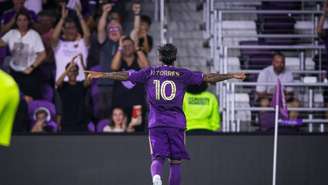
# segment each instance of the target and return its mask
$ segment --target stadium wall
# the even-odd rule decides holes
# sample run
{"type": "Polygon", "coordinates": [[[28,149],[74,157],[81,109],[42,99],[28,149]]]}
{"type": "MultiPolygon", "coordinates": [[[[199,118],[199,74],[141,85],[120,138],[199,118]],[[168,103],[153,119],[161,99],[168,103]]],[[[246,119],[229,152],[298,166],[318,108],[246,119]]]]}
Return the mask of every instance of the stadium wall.
{"type": "MultiPolygon", "coordinates": [[[[147,137],[142,135],[62,135],[53,135],[24,136],[14,136],[10,148],[0,148],[0,185],[150,185],[149,165],[150,161],[147,137]]],[[[272,153],[273,137],[269,135],[207,135],[199,136],[193,135],[188,137],[187,144],[192,160],[183,163],[183,185],[270,185],[272,173],[272,153]]],[[[284,135],[279,137],[277,185],[328,185],[328,135],[284,135]]]]}

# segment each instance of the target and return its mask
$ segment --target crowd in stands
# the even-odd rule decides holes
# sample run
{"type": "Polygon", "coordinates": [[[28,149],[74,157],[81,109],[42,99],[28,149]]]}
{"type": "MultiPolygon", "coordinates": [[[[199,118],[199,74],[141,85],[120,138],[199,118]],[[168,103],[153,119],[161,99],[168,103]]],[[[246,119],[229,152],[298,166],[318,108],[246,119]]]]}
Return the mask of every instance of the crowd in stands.
{"type": "MultiPolygon", "coordinates": [[[[0,0],[0,69],[10,74],[16,81],[20,89],[21,100],[17,112],[14,127],[14,132],[89,132],[96,133],[109,132],[122,133],[145,132],[147,125],[147,103],[145,99],[145,92],[143,84],[134,84],[128,81],[119,82],[108,79],[100,79],[88,80],[85,75],[84,70],[89,70],[105,72],[118,71],[136,71],[151,66],[148,55],[156,44],[150,34],[152,21],[150,16],[143,14],[141,3],[137,1],[107,0],[0,0]]],[[[219,104],[216,96],[207,91],[207,83],[202,85],[188,87],[183,106],[187,120],[187,130],[202,133],[220,130],[220,123],[219,104]]],[[[283,53],[277,52],[272,55],[272,65],[265,68],[258,75],[257,82],[263,83],[274,82],[279,78],[282,84],[294,82],[292,72],[285,68],[285,57],[283,53]]],[[[270,107],[274,87],[258,85],[256,89],[256,101],[260,107],[270,107]]],[[[328,15],[328,6],[326,2],[323,14],[319,21],[317,31],[321,39],[328,49],[328,42],[327,31],[323,29],[325,20],[328,15]]],[[[285,96],[288,107],[302,107],[301,101],[293,89],[285,87],[285,96]]],[[[301,118],[299,112],[289,110],[289,119],[294,120],[301,118]]],[[[328,98],[328,90],[324,90],[324,97],[328,98]]],[[[328,107],[327,98],[325,107],[328,107]]]]}
{"type": "Polygon", "coordinates": [[[78,0],[5,0],[0,2],[1,15],[0,68],[10,74],[16,81],[20,89],[21,99],[14,125],[14,132],[82,132],[86,131],[97,132],[143,132],[145,128],[147,106],[144,96],[145,92],[142,85],[135,85],[128,81],[122,82],[115,82],[109,79],[89,80],[85,77],[84,70],[107,71],[137,71],[150,65],[147,56],[153,46],[153,38],[149,33],[152,19],[147,15],[143,15],[141,4],[136,1],[129,4],[125,1],[118,0],[106,1],[78,0]],[[133,26],[128,27],[130,21],[133,26]]]}
{"type": "MultiPolygon", "coordinates": [[[[146,115],[147,111],[147,104],[145,98],[145,91],[143,85],[132,83],[128,81],[119,82],[108,79],[102,79],[88,80],[85,75],[84,70],[90,70],[106,72],[117,71],[136,71],[150,66],[150,62],[147,57],[155,44],[150,33],[150,29],[152,21],[149,15],[142,14],[142,7],[139,1],[105,0],[100,1],[90,0],[1,0],[0,5],[1,24],[0,51],[0,68],[11,75],[17,83],[20,89],[20,103],[18,108],[14,125],[14,132],[48,133],[69,132],[86,132],[99,133],[108,132],[121,133],[144,132],[147,125],[146,115]]],[[[203,105],[208,104],[208,110],[213,109],[210,120],[211,124],[216,123],[209,130],[218,130],[219,123],[218,102],[213,94],[211,100],[199,102],[203,105]]],[[[197,101],[189,101],[188,108],[197,101]]]]}

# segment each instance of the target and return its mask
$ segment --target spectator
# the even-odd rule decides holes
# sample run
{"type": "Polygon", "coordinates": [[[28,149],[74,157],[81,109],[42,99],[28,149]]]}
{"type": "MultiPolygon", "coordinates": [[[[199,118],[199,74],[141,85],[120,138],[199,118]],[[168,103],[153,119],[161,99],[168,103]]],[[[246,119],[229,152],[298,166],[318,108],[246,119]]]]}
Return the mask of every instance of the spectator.
{"type": "Polygon", "coordinates": [[[121,133],[126,131],[127,123],[127,119],[124,113],[123,109],[119,108],[114,108],[113,111],[112,116],[111,123],[105,126],[102,130],[104,132],[108,132],[121,133]]]}
{"type": "Polygon", "coordinates": [[[40,36],[36,31],[31,28],[31,19],[28,13],[24,10],[17,13],[15,20],[15,27],[5,34],[0,40],[0,47],[9,46],[12,56],[9,64],[10,68],[10,73],[14,78],[18,84],[21,90],[25,95],[30,96],[35,99],[41,98],[41,83],[39,75],[39,71],[38,66],[43,62],[46,57],[45,49],[40,36]]]}
{"type": "MultiPolygon", "coordinates": [[[[17,12],[23,10],[27,11],[33,21],[34,20],[36,19],[36,16],[34,12],[26,9],[24,6],[24,0],[11,0],[13,4],[13,8],[3,12],[3,14],[1,14],[1,18],[0,23],[1,23],[0,28],[0,36],[1,36],[6,33],[11,29],[13,28],[15,24],[15,20],[17,12]]],[[[3,67],[4,70],[8,70],[4,67],[8,67],[6,66],[2,66],[6,56],[8,55],[8,53],[7,48],[0,48],[0,68],[3,67]]],[[[6,8],[6,6],[1,6],[1,8],[6,8]]]]}
{"type": "MultiPolygon", "coordinates": [[[[293,78],[291,71],[285,68],[285,56],[281,53],[274,53],[272,61],[272,65],[265,68],[260,72],[257,81],[259,83],[276,83],[277,79],[279,78],[282,84],[282,85],[286,83],[291,83],[294,81],[293,78]]],[[[274,90],[274,85],[257,85],[256,88],[256,93],[261,107],[267,107],[271,106],[271,101],[274,90]]],[[[300,102],[298,101],[296,97],[294,97],[293,89],[289,87],[290,88],[285,88],[286,101],[288,105],[288,107],[298,107],[300,106],[300,102]]],[[[297,119],[299,114],[296,112],[290,111],[289,114],[289,118],[292,119],[297,119]]]]}
{"type": "MultiPolygon", "coordinates": [[[[90,54],[88,58],[88,69],[94,66],[99,65],[104,69],[109,72],[110,70],[110,65],[113,57],[118,47],[118,42],[120,37],[122,33],[122,27],[119,21],[118,14],[112,11],[112,5],[107,3],[102,5],[102,14],[99,20],[97,27],[97,32],[93,35],[90,50],[90,54]],[[107,24],[107,19],[109,21],[107,24]]],[[[111,80],[102,79],[102,84],[106,86],[113,84],[111,80]]]]}
{"type": "MultiPolygon", "coordinates": [[[[145,68],[149,66],[148,60],[144,54],[140,49],[136,51],[134,43],[132,39],[128,37],[123,36],[120,40],[120,44],[119,48],[114,57],[111,67],[112,71],[137,71],[141,69],[145,68]]],[[[115,81],[114,85],[113,96],[113,105],[123,107],[124,111],[129,115],[131,115],[133,106],[136,105],[142,105],[145,112],[145,98],[144,100],[145,93],[144,88],[142,84],[137,84],[135,85],[126,81],[125,82],[115,81]]]]}
{"type": "Polygon", "coordinates": [[[90,33],[88,28],[81,14],[81,10],[78,8],[76,8],[76,13],[78,16],[80,24],[82,28],[83,34],[78,32],[78,26],[76,22],[72,18],[68,17],[68,8],[67,10],[63,4],[62,9],[62,13],[61,18],[57,24],[54,30],[52,35],[51,44],[54,50],[54,53],[56,65],[56,80],[58,80],[61,74],[63,74],[65,70],[65,66],[69,63],[74,56],[80,54],[83,56],[78,58],[80,60],[77,64],[81,70],[77,76],[77,81],[84,81],[85,77],[83,73],[84,66],[86,66],[85,62],[88,54],[88,48],[90,40],[90,33]]]}
{"type": "Polygon", "coordinates": [[[57,130],[57,124],[53,121],[51,119],[51,114],[49,110],[47,108],[43,107],[38,107],[34,112],[33,116],[33,120],[31,132],[33,133],[52,132],[56,132],[57,130]]]}
{"type": "MultiPolygon", "coordinates": [[[[104,132],[111,133],[119,133],[128,132],[130,133],[135,132],[135,127],[141,124],[142,120],[142,116],[141,114],[135,115],[137,116],[132,119],[128,125],[127,123],[127,117],[123,109],[119,107],[115,107],[112,112],[111,119],[105,119],[101,120],[97,123],[96,130],[99,133],[106,133],[104,132]]],[[[93,123],[90,124],[93,124],[88,126],[92,128],[95,127],[93,123]]]]}
{"type": "Polygon", "coordinates": [[[31,131],[33,133],[43,132],[45,127],[46,127],[46,124],[47,118],[49,115],[49,114],[46,110],[42,109],[38,109],[35,113],[35,122],[33,124],[31,131]]]}
{"type": "Polygon", "coordinates": [[[220,117],[218,105],[218,101],[215,95],[207,91],[208,84],[204,82],[201,85],[192,85],[187,87],[183,102],[183,109],[186,116],[187,126],[187,131],[197,133],[206,133],[220,130],[220,117]]]}
{"type": "MultiPolygon", "coordinates": [[[[328,15],[328,1],[326,1],[324,5],[324,10],[322,16],[321,16],[317,27],[317,31],[319,36],[321,40],[323,40],[326,50],[327,55],[328,53],[328,36],[327,31],[324,27],[325,22],[328,15]]],[[[326,87],[325,86],[324,93],[324,97],[325,107],[328,107],[328,88],[326,87]]],[[[326,78],[328,78],[328,64],[326,64],[322,66],[326,66],[326,78]]],[[[325,115],[326,119],[328,119],[328,112],[326,112],[325,115]]]]}
{"type": "MultiPolygon", "coordinates": [[[[122,34],[122,29],[121,25],[117,19],[112,19],[107,23],[107,18],[112,9],[112,4],[104,4],[102,7],[102,14],[99,20],[97,30],[97,39],[100,46],[95,46],[99,51],[99,63],[98,67],[100,71],[107,72],[111,72],[111,65],[113,57],[115,54],[118,47],[119,40],[122,34]]],[[[108,118],[110,114],[110,111],[112,108],[112,103],[113,89],[114,81],[107,79],[100,79],[96,81],[97,91],[97,99],[107,100],[100,103],[102,104],[99,111],[102,113],[109,113],[106,117],[97,117],[100,119],[108,118]]],[[[99,102],[95,102],[96,105],[99,102]]]]}
{"type": "Polygon", "coordinates": [[[13,8],[4,12],[2,16],[1,23],[1,33],[3,34],[9,31],[16,23],[15,17],[17,17],[17,13],[22,11],[26,11],[31,18],[30,23],[32,24],[33,21],[36,20],[36,15],[33,11],[29,10],[24,7],[25,0],[12,0],[13,6],[13,8]]]}
{"type": "Polygon", "coordinates": [[[53,27],[55,26],[55,22],[56,20],[54,14],[49,11],[41,11],[38,15],[37,20],[34,27],[40,33],[42,37],[42,39],[46,48],[47,54],[48,54],[48,58],[51,57],[53,57],[53,53],[51,47],[51,38],[54,30],[53,27]]]}
{"type": "Polygon", "coordinates": [[[84,125],[87,121],[85,111],[85,99],[86,89],[89,84],[89,80],[83,81],[77,81],[77,77],[79,73],[79,69],[78,65],[73,62],[74,58],[70,63],[66,65],[64,73],[59,77],[56,83],[57,90],[59,95],[59,101],[61,102],[56,101],[56,106],[61,105],[59,113],[57,113],[61,115],[61,120],[59,124],[64,132],[77,132],[85,130],[84,125]],[[67,76],[68,80],[66,83],[64,80],[67,76]]]}
{"type": "Polygon", "coordinates": [[[146,55],[152,50],[153,44],[153,39],[149,34],[149,32],[151,24],[151,19],[149,16],[143,15],[140,16],[141,5],[139,3],[135,3],[132,7],[134,14],[134,27],[130,35],[136,44],[136,48],[140,48],[146,55]]]}
{"type": "Polygon", "coordinates": [[[55,25],[56,18],[52,12],[47,10],[44,10],[39,13],[35,24],[35,28],[41,35],[45,48],[47,55],[47,57],[44,62],[40,67],[42,78],[45,84],[49,84],[48,85],[49,88],[54,87],[54,81],[56,68],[55,65],[54,54],[51,45],[51,37],[53,33],[53,28],[55,25]]]}

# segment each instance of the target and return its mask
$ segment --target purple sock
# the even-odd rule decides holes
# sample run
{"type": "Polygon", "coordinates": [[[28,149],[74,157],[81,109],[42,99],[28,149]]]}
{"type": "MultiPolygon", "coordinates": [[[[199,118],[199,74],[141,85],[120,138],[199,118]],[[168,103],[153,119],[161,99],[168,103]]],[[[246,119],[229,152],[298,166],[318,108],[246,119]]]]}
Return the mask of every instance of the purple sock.
{"type": "Polygon", "coordinates": [[[169,185],[180,185],[181,181],[181,165],[179,164],[170,164],[170,168],[169,181],[169,185]]]}
{"type": "Polygon", "coordinates": [[[162,172],[164,161],[163,159],[154,159],[151,164],[151,172],[152,178],[155,174],[156,175],[162,176],[162,172]]]}

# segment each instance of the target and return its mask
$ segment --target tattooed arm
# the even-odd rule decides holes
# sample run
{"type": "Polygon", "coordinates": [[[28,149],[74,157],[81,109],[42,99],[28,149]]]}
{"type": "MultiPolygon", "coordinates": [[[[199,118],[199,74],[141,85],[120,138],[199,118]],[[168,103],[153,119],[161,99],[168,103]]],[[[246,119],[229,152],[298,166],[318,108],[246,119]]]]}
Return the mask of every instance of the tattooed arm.
{"type": "Polygon", "coordinates": [[[246,76],[245,75],[244,73],[240,72],[238,73],[229,73],[225,74],[213,73],[204,74],[204,76],[203,80],[206,82],[208,82],[213,83],[222,81],[234,78],[237,79],[239,79],[244,80],[246,76]]]}
{"type": "Polygon", "coordinates": [[[114,80],[123,81],[128,80],[129,73],[125,71],[115,72],[111,72],[107,73],[101,72],[89,71],[85,71],[86,75],[87,73],[87,77],[88,79],[99,78],[108,78],[114,80]]]}

